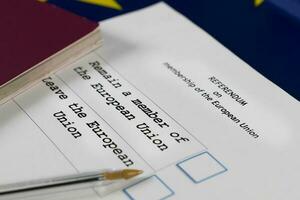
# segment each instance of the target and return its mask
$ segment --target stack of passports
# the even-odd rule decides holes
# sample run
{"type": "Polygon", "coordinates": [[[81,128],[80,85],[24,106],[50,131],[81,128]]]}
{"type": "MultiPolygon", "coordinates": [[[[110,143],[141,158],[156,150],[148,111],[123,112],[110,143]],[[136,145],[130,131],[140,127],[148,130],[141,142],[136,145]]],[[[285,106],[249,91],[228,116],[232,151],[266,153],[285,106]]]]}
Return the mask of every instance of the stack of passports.
{"type": "Polygon", "coordinates": [[[28,88],[48,74],[57,70],[64,65],[73,61],[81,55],[85,54],[89,51],[99,46],[101,41],[98,24],[49,4],[41,3],[35,0],[10,0],[1,2],[0,11],[0,42],[1,46],[0,51],[1,56],[0,63],[0,103],[4,102],[10,98],[28,88]]]}

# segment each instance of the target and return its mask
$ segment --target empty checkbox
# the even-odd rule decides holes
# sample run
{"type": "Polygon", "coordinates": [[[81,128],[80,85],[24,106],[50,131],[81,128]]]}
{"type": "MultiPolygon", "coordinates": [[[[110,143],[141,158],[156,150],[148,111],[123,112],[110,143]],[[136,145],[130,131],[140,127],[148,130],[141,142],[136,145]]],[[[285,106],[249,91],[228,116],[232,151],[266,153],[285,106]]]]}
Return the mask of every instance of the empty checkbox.
{"type": "Polygon", "coordinates": [[[195,183],[200,183],[214,177],[223,173],[227,171],[227,168],[220,162],[208,152],[204,152],[202,153],[187,159],[177,164],[177,167],[195,183]]]}
{"type": "Polygon", "coordinates": [[[132,200],[162,200],[167,198],[173,195],[174,194],[173,190],[162,181],[158,176],[155,175],[148,178],[128,187],[123,190],[126,195],[132,200]]]}

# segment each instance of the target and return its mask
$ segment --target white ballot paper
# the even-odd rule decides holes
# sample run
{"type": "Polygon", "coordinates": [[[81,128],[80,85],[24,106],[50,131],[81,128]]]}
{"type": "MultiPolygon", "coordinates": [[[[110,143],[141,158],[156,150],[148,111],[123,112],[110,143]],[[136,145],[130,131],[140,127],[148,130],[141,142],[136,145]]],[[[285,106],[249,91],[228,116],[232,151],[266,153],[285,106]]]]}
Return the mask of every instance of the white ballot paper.
{"type": "Polygon", "coordinates": [[[29,90],[0,106],[0,184],[5,184],[23,181],[104,169],[136,168],[144,170],[146,174],[117,191],[105,196],[100,195],[97,188],[88,188],[78,191],[67,191],[34,198],[38,199],[103,199],[107,200],[118,199],[126,200],[197,199],[215,200],[219,199],[254,200],[300,200],[300,161],[299,102],[257,72],[201,29],[164,3],[160,3],[145,9],[101,22],[102,33],[105,43],[103,47],[83,57],[75,63],[44,79],[29,90]]]}

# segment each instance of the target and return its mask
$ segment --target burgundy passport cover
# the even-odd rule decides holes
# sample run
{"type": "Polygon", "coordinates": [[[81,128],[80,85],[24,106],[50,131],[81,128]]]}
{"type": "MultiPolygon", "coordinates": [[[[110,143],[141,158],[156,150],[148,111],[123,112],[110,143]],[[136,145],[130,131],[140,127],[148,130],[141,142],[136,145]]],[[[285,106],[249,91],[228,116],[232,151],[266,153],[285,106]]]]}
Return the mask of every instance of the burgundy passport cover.
{"type": "Polygon", "coordinates": [[[36,0],[6,0],[1,2],[0,9],[0,86],[54,54],[91,32],[98,26],[98,24],[49,4],[37,2],[36,0]]]}

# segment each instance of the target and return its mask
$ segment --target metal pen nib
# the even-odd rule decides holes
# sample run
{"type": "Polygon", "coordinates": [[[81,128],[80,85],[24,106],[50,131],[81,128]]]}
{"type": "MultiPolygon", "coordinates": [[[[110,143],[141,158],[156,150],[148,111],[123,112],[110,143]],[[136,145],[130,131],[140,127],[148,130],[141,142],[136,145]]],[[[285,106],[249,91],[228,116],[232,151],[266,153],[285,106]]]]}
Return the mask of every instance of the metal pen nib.
{"type": "Polygon", "coordinates": [[[143,173],[143,171],[142,170],[130,169],[124,169],[124,170],[108,172],[104,172],[103,175],[106,180],[113,180],[122,179],[126,179],[126,180],[134,177],[139,175],[143,173]]]}

